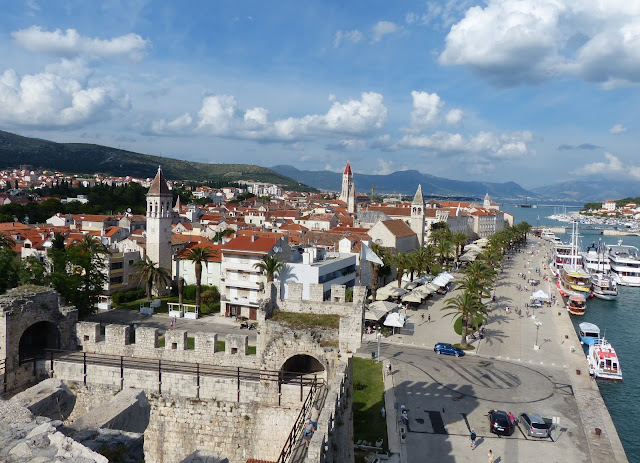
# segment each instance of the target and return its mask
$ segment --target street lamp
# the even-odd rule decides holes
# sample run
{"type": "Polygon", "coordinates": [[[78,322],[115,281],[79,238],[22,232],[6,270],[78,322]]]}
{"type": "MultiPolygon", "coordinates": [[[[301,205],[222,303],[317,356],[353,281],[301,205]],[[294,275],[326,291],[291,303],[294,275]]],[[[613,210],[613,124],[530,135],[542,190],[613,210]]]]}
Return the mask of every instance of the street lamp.
{"type": "Polygon", "coordinates": [[[543,322],[537,321],[535,322],[534,322],[536,326],[536,342],[534,346],[534,350],[539,350],[540,348],[540,346],[538,344],[538,339],[539,329],[543,322]]]}

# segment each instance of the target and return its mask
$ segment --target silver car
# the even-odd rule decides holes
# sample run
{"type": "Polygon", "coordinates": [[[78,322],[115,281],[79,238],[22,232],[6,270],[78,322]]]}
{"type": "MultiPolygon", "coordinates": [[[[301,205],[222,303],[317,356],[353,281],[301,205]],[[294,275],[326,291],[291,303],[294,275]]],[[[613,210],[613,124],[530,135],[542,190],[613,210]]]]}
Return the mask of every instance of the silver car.
{"type": "Polygon", "coordinates": [[[521,424],[525,427],[529,436],[534,437],[545,438],[549,437],[549,427],[544,420],[539,414],[535,413],[522,413],[520,416],[520,420],[521,424]]]}

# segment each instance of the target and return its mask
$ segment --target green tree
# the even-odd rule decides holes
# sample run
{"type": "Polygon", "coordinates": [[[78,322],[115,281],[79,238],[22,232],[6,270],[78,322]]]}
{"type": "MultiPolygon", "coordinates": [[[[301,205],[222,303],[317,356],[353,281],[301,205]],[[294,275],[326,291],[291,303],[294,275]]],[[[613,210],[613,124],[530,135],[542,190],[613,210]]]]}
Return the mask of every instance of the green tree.
{"type": "Polygon", "coordinates": [[[19,285],[23,285],[30,284],[44,286],[48,285],[49,281],[46,267],[39,259],[34,256],[30,256],[21,260],[18,270],[19,285]]]}
{"type": "Polygon", "coordinates": [[[463,232],[457,232],[452,234],[452,241],[456,248],[456,259],[458,259],[463,252],[465,243],[466,244],[469,237],[463,232]]]}
{"type": "Polygon", "coordinates": [[[382,268],[385,267],[384,263],[388,258],[389,254],[387,250],[383,247],[377,244],[373,243],[371,246],[371,250],[383,261],[383,265],[377,264],[373,262],[369,261],[370,266],[371,270],[371,284],[372,298],[374,302],[376,299],[377,291],[379,283],[379,280],[382,268]]]}
{"type": "Polygon", "coordinates": [[[218,303],[220,302],[220,294],[216,286],[212,287],[212,288],[202,292],[201,299],[203,304],[207,307],[209,311],[218,303]]]}
{"type": "Polygon", "coordinates": [[[200,306],[201,302],[201,285],[202,265],[210,260],[217,254],[216,250],[209,247],[195,246],[187,250],[186,259],[194,263],[195,268],[196,286],[196,305],[200,306]]]}
{"type": "Polygon", "coordinates": [[[441,309],[449,311],[445,316],[451,315],[462,318],[462,331],[460,344],[463,348],[467,346],[467,329],[470,317],[472,319],[480,315],[486,316],[487,312],[486,308],[481,302],[476,295],[468,291],[464,291],[451,298],[445,299],[445,306],[441,309]]]}
{"type": "Polygon", "coordinates": [[[171,274],[165,269],[160,267],[147,256],[146,255],[144,260],[137,261],[133,266],[137,269],[135,273],[140,286],[144,283],[147,299],[152,299],[154,287],[157,290],[167,285],[171,280],[171,274]]]}
{"type": "Polygon", "coordinates": [[[13,248],[15,244],[14,240],[8,235],[2,232],[0,232],[0,249],[13,249],[13,248]]]}
{"type": "Polygon", "coordinates": [[[0,247],[0,294],[5,292],[7,289],[12,288],[18,285],[18,268],[15,260],[16,254],[12,248],[4,247],[0,247]]]}
{"type": "Polygon", "coordinates": [[[444,267],[448,259],[452,256],[454,247],[452,242],[446,237],[438,240],[435,246],[436,251],[439,257],[440,265],[444,267]]]}
{"type": "Polygon", "coordinates": [[[254,264],[254,267],[266,273],[267,279],[267,283],[270,283],[274,281],[274,276],[280,272],[285,269],[286,264],[280,260],[277,256],[267,254],[262,257],[260,261],[254,264]]]}
{"type": "Polygon", "coordinates": [[[401,287],[401,283],[404,273],[405,269],[409,264],[409,259],[406,253],[397,252],[389,256],[389,262],[391,265],[396,267],[397,273],[397,283],[398,287],[401,287]]]}

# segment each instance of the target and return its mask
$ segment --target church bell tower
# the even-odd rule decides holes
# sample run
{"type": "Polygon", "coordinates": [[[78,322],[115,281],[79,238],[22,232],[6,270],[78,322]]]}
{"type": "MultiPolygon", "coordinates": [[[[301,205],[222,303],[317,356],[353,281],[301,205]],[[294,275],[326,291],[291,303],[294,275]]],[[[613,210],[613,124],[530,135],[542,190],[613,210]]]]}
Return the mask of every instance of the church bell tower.
{"type": "MultiPolygon", "coordinates": [[[[172,272],[172,254],[171,250],[172,218],[172,196],[160,166],[146,196],[146,201],[147,205],[146,216],[147,227],[146,232],[146,253],[150,260],[154,262],[160,268],[164,268],[171,276],[172,272]]],[[[164,288],[158,288],[163,293],[164,288]]]]}

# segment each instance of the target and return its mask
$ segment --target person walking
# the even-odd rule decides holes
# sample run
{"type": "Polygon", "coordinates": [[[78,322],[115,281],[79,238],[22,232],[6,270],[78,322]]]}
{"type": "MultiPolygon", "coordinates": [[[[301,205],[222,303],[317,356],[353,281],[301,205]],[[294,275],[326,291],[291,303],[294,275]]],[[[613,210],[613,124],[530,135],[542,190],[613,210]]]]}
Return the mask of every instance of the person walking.
{"type": "Polygon", "coordinates": [[[429,313],[427,320],[428,323],[432,322],[431,321],[431,317],[429,313]]]}
{"type": "Polygon", "coordinates": [[[422,323],[424,323],[425,319],[424,313],[421,314],[422,323]]]}
{"type": "Polygon", "coordinates": [[[494,463],[495,460],[494,455],[492,452],[492,450],[489,450],[488,455],[488,463],[494,463]]]}
{"type": "Polygon", "coordinates": [[[476,441],[477,435],[475,431],[475,430],[472,429],[470,433],[471,447],[472,450],[475,450],[476,446],[476,441]]]}
{"type": "Polygon", "coordinates": [[[388,362],[386,370],[386,375],[389,376],[391,375],[392,371],[392,366],[391,362],[388,362]]]}
{"type": "Polygon", "coordinates": [[[313,428],[314,433],[318,428],[318,422],[320,413],[318,404],[315,404],[310,414],[310,422],[313,428]]]}

